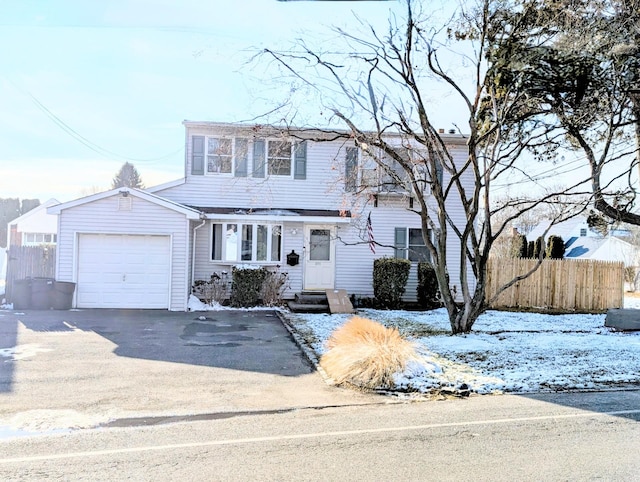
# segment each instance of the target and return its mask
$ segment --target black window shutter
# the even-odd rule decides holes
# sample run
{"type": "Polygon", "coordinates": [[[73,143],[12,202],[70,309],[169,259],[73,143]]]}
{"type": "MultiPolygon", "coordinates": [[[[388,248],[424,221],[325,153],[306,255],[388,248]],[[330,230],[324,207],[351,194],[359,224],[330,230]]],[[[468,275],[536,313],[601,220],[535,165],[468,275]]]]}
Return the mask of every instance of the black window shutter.
{"type": "Polygon", "coordinates": [[[443,180],[443,167],[442,163],[438,160],[437,159],[435,164],[436,170],[436,178],[438,182],[438,184],[442,186],[443,180]]]}
{"type": "Polygon", "coordinates": [[[193,175],[204,175],[204,164],[205,154],[204,156],[205,136],[192,136],[192,166],[191,173],[193,175]]]}
{"type": "Polygon", "coordinates": [[[307,145],[306,140],[295,144],[294,155],[294,179],[306,179],[307,155],[307,145]]]}
{"type": "Polygon", "coordinates": [[[345,191],[350,192],[355,192],[357,185],[358,150],[356,147],[346,147],[345,174],[345,191]]]}
{"type": "Polygon", "coordinates": [[[407,257],[407,229],[402,227],[402,228],[395,227],[395,231],[394,246],[394,257],[406,259],[407,257]]]}

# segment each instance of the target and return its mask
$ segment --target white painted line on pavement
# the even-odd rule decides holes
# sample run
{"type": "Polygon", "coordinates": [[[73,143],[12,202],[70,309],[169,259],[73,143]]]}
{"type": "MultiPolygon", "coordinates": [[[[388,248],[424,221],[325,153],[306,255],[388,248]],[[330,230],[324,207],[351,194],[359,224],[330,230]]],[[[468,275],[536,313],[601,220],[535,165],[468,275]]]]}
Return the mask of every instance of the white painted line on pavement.
{"type": "Polygon", "coordinates": [[[182,449],[187,448],[199,448],[211,446],[221,446],[268,442],[319,438],[369,434],[400,432],[456,427],[516,423],[534,421],[571,419],[640,414],[640,409],[632,410],[613,411],[601,413],[593,412],[579,412],[570,414],[529,417],[507,418],[501,419],[443,423],[408,426],[364,429],[283,435],[223,440],[217,440],[189,443],[136,447],[42,455],[8,458],[0,459],[0,464],[21,463],[39,461],[43,461],[122,454],[182,449]]]}

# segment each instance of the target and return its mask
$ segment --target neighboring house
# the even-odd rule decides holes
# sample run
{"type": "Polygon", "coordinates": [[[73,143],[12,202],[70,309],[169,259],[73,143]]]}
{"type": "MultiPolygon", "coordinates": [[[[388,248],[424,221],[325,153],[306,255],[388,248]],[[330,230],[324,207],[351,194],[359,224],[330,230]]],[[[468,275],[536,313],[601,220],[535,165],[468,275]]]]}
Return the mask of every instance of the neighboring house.
{"type": "MultiPolygon", "coordinates": [[[[545,239],[552,235],[561,236],[565,244],[565,258],[578,259],[589,259],[605,261],[622,261],[627,267],[638,266],[640,262],[640,250],[635,246],[617,237],[613,234],[605,237],[588,226],[586,217],[579,216],[565,221],[549,227],[551,221],[544,221],[534,228],[527,237],[530,242],[545,234],[545,239]]],[[[617,232],[626,234],[629,232],[620,230],[617,232]]]]}
{"type": "Polygon", "coordinates": [[[57,240],[57,216],[47,212],[47,208],[60,204],[56,199],[49,199],[49,200],[8,223],[7,236],[7,247],[16,246],[38,246],[44,244],[56,244],[57,240]]]}
{"type": "MultiPolygon", "coordinates": [[[[413,261],[425,259],[425,247],[421,237],[420,217],[411,210],[412,199],[392,182],[379,186],[380,175],[373,164],[352,143],[344,140],[313,141],[302,131],[296,131],[295,139],[278,129],[256,126],[186,121],[185,178],[144,190],[121,188],[61,204],[49,209],[50,213],[59,215],[57,262],[57,279],[78,283],[73,305],[80,308],[158,308],[186,311],[193,280],[209,279],[212,273],[231,272],[232,267],[247,264],[265,266],[287,272],[290,281],[284,296],[291,299],[297,292],[344,288],[350,295],[373,296],[372,274],[374,258],[386,256],[407,257],[413,261]],[[366,222],[369,215],[376,243],[375,254],[368,243],[366,222]],[[298,265],[289,259],[299,255],[298,265]]],[[[466,140],[457,134],[444,138],[455,158],[466,159],[466,140]]],[[[458,272],[460,255],[453,238],[448,245],[450,272],[458,272]]],[[[461,204],[452,202],[447,212],[452,220],[464,222],[465,214],[461,204]]],[[[407,299],[415,299],[415,262],[412,281],[407,290],[407,299]]]]}
{"type": "Polygon", "coordinates": [[[635,246],[621,239],[611,236],[597,238],[593,237],[573,238],[569,244],[565,243],[565,257],[573,259],[590,259],[606,261],[619,261],[624,263],[625,267],[634,267],[640,265],[640,250],[635,246]]]}
{"type": "Polygon", "coordinates": [[[579,216],[560,222],[551,226],[551,220],[545,220],[541,222],[536,226],[527,235],[528,241],[534,241],[539,237],[544,235],[545,240],[552,235],[559,236],[564,240],[566,245],[572,238],[593,237],[601,237],[601,234],[591,229],[588,225],[586,217],[579,216]]]}

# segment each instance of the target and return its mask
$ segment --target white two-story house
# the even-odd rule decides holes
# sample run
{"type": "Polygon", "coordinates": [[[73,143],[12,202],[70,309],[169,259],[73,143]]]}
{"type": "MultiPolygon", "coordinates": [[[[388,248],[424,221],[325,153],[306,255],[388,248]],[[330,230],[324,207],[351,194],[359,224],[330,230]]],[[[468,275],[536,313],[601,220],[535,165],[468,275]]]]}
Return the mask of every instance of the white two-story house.
{"type": "MultiPolygon", "coordinates": [[[[347,138],[332,139],[332,133],[284,130],[263,126],[185,121],[185,151],[184,178],[145,190],[121,188],[50,207],[49,212],[59,216],[57,264],[57,279],[77,283],[73,306],[80,308],[145,308],[186,310],[193,282],[241,265],[262,265],[288,273],[289,283],[284,298],[292,298],[297,292],[344,288],[350,295],[373,296],[372,275],[374,258],[400,256],[416,262],[429,258],[421,236],[420,217],[414,211],[414,199],[347,138]],[[366,229],[370,218],[371,230],[366,229]]],[[[466,139],[454,134],[444,136],[448,150],[466,160],[466,139]]],[[[460,255],[452,239],[450,272],[457,272],[460,255]]],[[[453,219],[465,219],[460,203],[452,203],[448,213],[453,219]]],[[[415,299],[415,275],[406,292],[407,299],[415,299]]]]}

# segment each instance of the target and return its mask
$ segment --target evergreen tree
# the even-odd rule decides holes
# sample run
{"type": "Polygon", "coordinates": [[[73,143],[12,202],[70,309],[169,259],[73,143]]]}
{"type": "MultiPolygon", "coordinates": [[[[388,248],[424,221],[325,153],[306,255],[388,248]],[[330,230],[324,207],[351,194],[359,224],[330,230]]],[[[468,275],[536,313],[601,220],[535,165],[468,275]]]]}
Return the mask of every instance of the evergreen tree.
{"type": "Polygon", "coordinates": [[[565,246],[562,237],[555,235],[551,235],[548,240],[546,251],[546,257],[552,259],[563,259],[564,257],[565,246]]]}
{"type": "Polygon", "coordinates": [[[528,249],[526,236],[522,234],[517,234],[512,238],[511,255],[514,258],[527,258],[527,253],[528,249]]]}
{"type": "Polygon", "coordinates": [[[540,256],[544,257],[544,240],[542,236],[540,236],[535,240],[534,245],[533,258],[536,259],[540,258],[540,256]]]}
{"type": "Polygon", "coordinates": [[[36,199],[21,200],[17,198],[0,198],[0,247],[6,247],[7,239],[7,231],[8,223],[31,210],[40,205],[40,201],[36,199]]]}
{"type": "Polygon", "coordinates": [[[125,187],[136,188],[140,189],[144,188],[141,178],[138,172],[134,166],[130,162],[125,162],[118,172],[114,178],[112,182],[112,190],[121,187],[125,187]]]}

